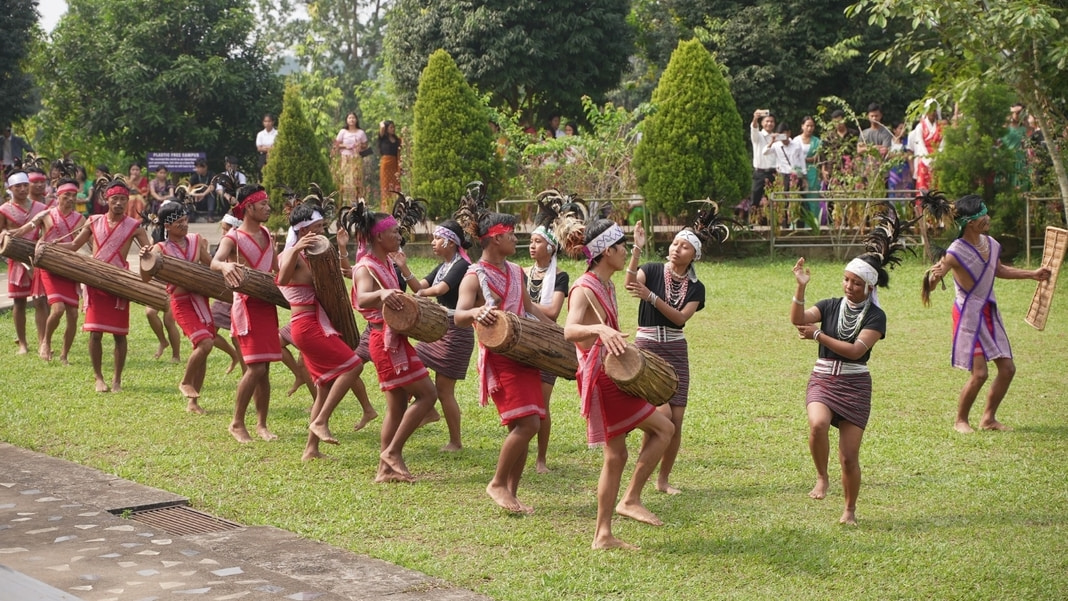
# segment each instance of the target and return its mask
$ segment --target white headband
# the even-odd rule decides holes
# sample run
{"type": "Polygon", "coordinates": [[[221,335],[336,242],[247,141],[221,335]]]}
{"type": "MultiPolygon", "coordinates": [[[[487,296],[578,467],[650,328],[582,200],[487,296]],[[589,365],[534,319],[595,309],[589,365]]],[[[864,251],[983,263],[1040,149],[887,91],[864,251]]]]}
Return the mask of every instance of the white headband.
{"type": "Polygon", "coordinates": [[[30,184],[29,179],[27,174],[23,172],[15,173],[8,177],[7,182],[7,187],[11,187],[22,184],[30,184]]]}
{"type": "Polygon", "coordinates": [[[616,243],[625,238],[625,234],[622,228],[617,224],[613,223],[610,227],[596,237],[589,243],[585,245],[583,249],[586,256],[588,264],[592,264],[593,260],[616,243]]]}
{"type": "Polygon", "coordinates": [[[228,213],[223,216],[222,221],[227,224],[233,227],[241,227],[242,221],[233,215],[228,213]]]}
{"type": "Polygon", "coordinates": [[[676,241],[680,238],[690,243],[695,250],[695,254],[694,261],[700,260],[702,252],[702,243],[696,234],[690,230],[685,229],[678,232],[675,237],[676,241]]]}
{"type": "Polygon", "coordinates": [[[865,283],[871,302],[876,306],[880,306],[878,300],[877,293],[878,273],[876,269],[867,262],[858,257],[853,259],[846,265],[845,270],[856,275],[865,283]]]}
{"type": "Polygon", "coordinates": [[[292,228],[295,230],[302,230],[307,227],[323,220],[323,215],[318,211],[314,211],[312,216],[308,219],[293,225],[292,228]]]}

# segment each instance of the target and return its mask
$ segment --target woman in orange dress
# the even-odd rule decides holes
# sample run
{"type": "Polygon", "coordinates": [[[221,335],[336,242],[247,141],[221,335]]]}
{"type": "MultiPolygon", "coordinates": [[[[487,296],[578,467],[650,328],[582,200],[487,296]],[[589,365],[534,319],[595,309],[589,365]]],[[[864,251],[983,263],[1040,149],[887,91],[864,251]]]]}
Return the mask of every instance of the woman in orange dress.
{"type": "Polygon", "coordinates": [[[380,156],[379,174],[380,178],[380,200],[382,212],[388,212],[386,206],[392,206],[392,202],[395,198],[395,193],[401,192],[400,177],[400,168],[399,153],[402,141],[396,134],[395,122],[387,120],[380,124],[378,139],[378,148],[380,156]]]}

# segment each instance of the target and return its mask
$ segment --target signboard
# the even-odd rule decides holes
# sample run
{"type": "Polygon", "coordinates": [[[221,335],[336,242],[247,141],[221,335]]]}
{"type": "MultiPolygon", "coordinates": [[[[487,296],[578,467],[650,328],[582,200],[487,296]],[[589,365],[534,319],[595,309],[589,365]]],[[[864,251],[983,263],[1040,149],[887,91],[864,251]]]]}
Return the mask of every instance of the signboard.
{"type": "Polygon", "coordinates": [[[148,171],[154,171],[160,166],[166,167],[169,171],[181,173],[190,173],[194,172],[194,164],[197,159],[206,159],[206,152],[148,152],[146,164],[148,171]]]}

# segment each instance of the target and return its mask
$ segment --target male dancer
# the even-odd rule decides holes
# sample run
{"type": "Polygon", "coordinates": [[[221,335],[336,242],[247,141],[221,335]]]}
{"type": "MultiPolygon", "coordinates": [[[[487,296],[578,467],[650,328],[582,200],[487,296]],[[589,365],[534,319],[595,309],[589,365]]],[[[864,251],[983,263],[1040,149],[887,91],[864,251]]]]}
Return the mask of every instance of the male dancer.
{"type": "MultiPolygon", "coordinates": [[[[80,289],[76,282],[37,268],[50,306],[41,353],[42,358],[50,361],[53,356],[51,341],[61,319],[66,315],[66,326],[60,360],[64,365],[68,365],[68,355],[76,334],[80,289]]],[[[67,240],[84,225],[85,219],[78,211],[74,211],[76,196],[81,188],[76,180],[69,178],[59,180],[56,191],[57,195],[57,206],[38,214],[31,220],[10,234],[16,236],[21,236],[34,229],[39,234],[43,232],[42,241],[47,242],[55,242],[67,240]]]]}
{"type": "MultiPolygon", "coordinates": [[[[592,546],[596,549],[636,547],[614,537],[611,530],[613,504],[618,514],[655,526],[663,525],[662,521],[641,503],[641,491],[664,453],[674,433],[674,427],[669,417],[658,411],[647,401],[622,392],[604,372],[602,360],[605,352],[620,356],[627,346],[624,336],[619,330],[615,291],[611,279],[613,274],[624,269],[626,260],[625,235],[621,226],[601,218],[585,228],[585,245],[580,247],[590,267],[578,278],[569,295],[569,309],[565,329],[565,339],[575,343],[580,356],[577,376],[583,415],[587,420],[587,436],[590,446],[604,444],[604,460],[597,490],[597,526],[592,546]],[[631,482],[620,502],[616,505],[623,470],[627,460],[626,435],[636,427],[645,433],[631,482]]],[[[574,240],[576,236],[558,236],[566,241],[574,240]]]]}
{"type": "MultiPolygon", "coordinates": [[[[265,441],[278,439],[267,427],[270,398],[269,366],[271,362],[282,360],[276,307],[268,302],[235,291],[231,314],[233,334],[236,338],[247,368],[237,387],[234,416],[228,431],[239,443],[248,443],[252,441],[245,424],[245,417],[250,400],[254,399],[257,416],[257,433],[265,441]]],[[[273,238],[264,225],[271,213],[267,194],[262,186],[244,185],[236,192],[237,203],[232,210],[233,215],[242,221],[241,225],[228,231],[221,241],[211,264],[211,269],[221,272],[230,288],[240,285],[244,277],[243,269],[254,269],[275,274],[278,267],[273,238]]]]}
{"type": "MultiPolygon", "coordinates": [[[[188,359],[183,378],[178,388],[187,401],[186,411],[197,414],[205,413],[198,401],[206,373],[207,358],[213,347],[217,335],[207,298],[175,284],[168,283],[166,287],[170,300],[170,311],[175,321],[193,345],[193,350],[188,359]]],[[[157,216],[166,233],[165,239],[155,245],[163,255],[210,266],[211,260],[206,239],[197,234],[188,234],[189,214],[184,206],[176,202],[166,202],[160,208],[157,216]]],[[[151,253],[153,247],[146,247],[141,250],[141,257],[151,253]]]]}
{"type": "Polygon", "coordinates": [[[1016,374],[1011,350],[994,294],[995,278],[1049,280],[1051,269],[1024,270],[1004,265],[1000,260],[1001,245],[988,234],[990,222],[986,206],[978,195],[966,195],[954,203],[957,224],[961,231],[960,236],[950,245],[945,256],[928,271],[926,291],[952,271],[957,296],[953,308],[954,332],[951,355],[952,365],[971,373],[959,396],[955,430],[961,433],[973,433],[968,419],[971,408],[988,376],[987,362],[993,361],[997,367],[997,374],[987,396],[986,405],[979,423],[980,429],[1006,431],[1012,429],[996,420],[996,412],[1016,374]]]}
{"type": "MultiPolygon", "coordinates": [[[[44,339],[46,316],[46,298],[41,294],[34,294],[34,275],[25,265],[12,259],[8,259],[8,293],[13,302],[13,315],[18,343],[17,354],[22,355],[28,353],[28,343],[26,337],[26,321],[27,299],[32,297],[38,334],[39,354],[44,358],[44,339]]],[[[7,188],[11,195],[10,200],[0,206],[0,232],[20,228],[40,213],[46,211],[45,205],[30,198],[30,181],[27,174],[17,170],[7,177],[7,188]]],[[[36,240],[38,235],[37,230],[29,230],[22,235],[31,240],[36,240]]]]}
{"type": "MultiPolygon", "coordinates": [[[[494,475],[486,489],[487,494],[500,506],[511,512],[533,513],[533,508],[519,501],[516,492],[525,467],[530,442],[539,432],[542,418],[546,415],[545,401],[541,389],[541,375],[538,369],[489,351],[479,343],[480,404],[484,406],[490,396],[498,410],[502,424],[510,430],[502,445],[494,475]]],[[[506,260],[516,251],[515,216],[497,213],[489,213],[477,219],[460,220],[461,225],[478,239],[483,250],[480,261],[471,265],[460,286],[455,319],[457,326],[465,327],[474,322],[489,326],[496,322],[497,316],[491,309],[498,309],[522,316],[528,313],[543,321],[550,321],[525,292],[525,277],[521,267],[506,260]]]]}
{"type": "Polygon", "coordinates": [[[292,307],[291,327],[294,345],[301,351],[301,359],[313,378],[317,391],[311,411],[308,440],[302,457],[304,461],[326,457],[319,450],[320,440],[334,445],[339,443],[329,430],[329,419],[339,403],[350,389],[365,403],[367,394],[360,377],[364,365],[355,351],[344,342],[326,314],[316,294],[311,270],[303,253],[324,231],[323,215],[311,204],[301,204],[290,215],[290,222],[297,236],[296,241],[280,254],[277,282],[292,307]]]}
{"type": "MultiPolygon", "coordinates": [[[[102,197],[106,199],[108,209],[107,213],[90,216],[87,224],[72,242],[56,242],[57,246],[73,251],[78,250],[92,238],[93,257],[124,269],[129,269],[127,258],[133,241],[137,242],[139,248],[150,245],[147,234],[138,221],[124,215],[129,196],[129,189],[120,178],[96,184],[98,188],[103,188],[102,197]]],[[[121,392],[121,378],[127,354],[127,338],[129,331],[129,301],[92,287],[86,286],[86,314],[83,330],[89,332],[89,352],[95,375],[97,392],[108,392],[109,388],[102,375],[103,333],[111,333],[114,338],[114,373],[110,388],[112,392],[121,392]]]]}

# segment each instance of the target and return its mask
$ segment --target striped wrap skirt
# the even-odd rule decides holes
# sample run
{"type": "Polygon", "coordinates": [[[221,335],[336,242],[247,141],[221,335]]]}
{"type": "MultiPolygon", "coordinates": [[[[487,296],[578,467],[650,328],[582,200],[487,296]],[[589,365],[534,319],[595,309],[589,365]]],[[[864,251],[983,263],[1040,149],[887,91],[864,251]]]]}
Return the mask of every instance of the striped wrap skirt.
{"type": "Polygon", "coordinates": [[[678,379],[678,387],[675,393],[667,402],[672,406],[687,407],[690,374],[688,358],[688,346],[685,338],[666,342],[660,342],[639,337],[634,342],[635,346],[651,352],[662,358],[675,369],[678,379]]]}
{"type": "Polygon", "coordinates": [[[440,375],[455,380],[464,380],[469,368],[472,351],[474,347],[474,332],[472,327],[461,328],[456,326],[452,315],[448,316],[449,326],[444,336],[439,340],[432,342],[421,342],[415,346],[416,353],[425,365],[440,375]]]}
{"type": "Polygon", "coordinates": [[[838,427],[841,421],[846,421],[862,429],[866,428],[871,408],[872,384],[870,372],[832,374],[815,371],[810,376],[806,393],[806,406],[811,403],[820,403],[828,407],[832,413],[831,425],[838,427]]]}

